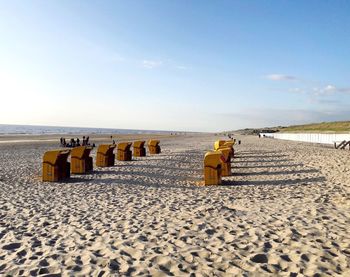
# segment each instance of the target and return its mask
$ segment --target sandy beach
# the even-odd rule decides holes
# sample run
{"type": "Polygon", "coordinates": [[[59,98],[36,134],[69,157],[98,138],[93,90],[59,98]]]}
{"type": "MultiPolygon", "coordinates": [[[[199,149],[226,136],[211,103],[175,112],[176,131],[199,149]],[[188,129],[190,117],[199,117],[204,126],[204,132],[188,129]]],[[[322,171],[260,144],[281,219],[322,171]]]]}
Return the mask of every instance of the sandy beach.
{"type": "MultiPolygon", "coordinates": [[[[21,276],[49,275],[54,276],[234,276],[263,276],[268,275],[291,276],[350,276],[350,153],[319,145],[259,138],[251,136],[238,136],[243,144],[235,146],[236,156],[232,164],[232,176],[223,178],[223,186],[198,186],[203,179],[203,157],[206,151],[212,149],[214,141],[220,137],[212,135],[189,135],[165,136],[161,138],[162,153],[125,162],[116,161],[115,167],[95,168],[90,175],[73,175],[69,181],[59,183],[42,183],[41,178],[41,163],[44,152],[58,147],[57,142],[47,138],[43,141],[16,143],[3,138],[0,149],[0,275],[21,276]]],[[[118,137],[117,141],[139,139],[142,135],[118,137]]],[[[98,143],[105,141],[102,137],[94,139],[98,143]]]]}

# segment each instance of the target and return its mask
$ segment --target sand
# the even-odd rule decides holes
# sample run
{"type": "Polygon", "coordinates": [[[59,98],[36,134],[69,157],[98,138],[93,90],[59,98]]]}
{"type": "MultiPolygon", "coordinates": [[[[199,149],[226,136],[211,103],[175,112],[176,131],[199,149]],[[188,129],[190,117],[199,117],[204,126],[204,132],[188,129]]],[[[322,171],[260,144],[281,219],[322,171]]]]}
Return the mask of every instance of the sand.
{"type": "Polygon", "coordinates": [[[203,171],[202,164],[205,151],[211,149],[216,136],[210,135],[183,135],[161,138],[162,154],[138,158],[130,162],[117,162],[113,168],[95,168],[93,173],[86,175],[75,175],[69,181],[61,183],[42,183],[40,179],[42,154],[47,150],[56,148],[57,144],[49,141],[0,144],[0,275],[7,275],[94,276],[243,276],[263,276],[267,275],[294,276],[350,276],[350,153],[322,146],[245,136],[240,137],[242,144],[236,146],[236,157],[233,162],[233,176],[224,178],[223,186],[202,187],[197,185],[202,179],[203,171]]]}

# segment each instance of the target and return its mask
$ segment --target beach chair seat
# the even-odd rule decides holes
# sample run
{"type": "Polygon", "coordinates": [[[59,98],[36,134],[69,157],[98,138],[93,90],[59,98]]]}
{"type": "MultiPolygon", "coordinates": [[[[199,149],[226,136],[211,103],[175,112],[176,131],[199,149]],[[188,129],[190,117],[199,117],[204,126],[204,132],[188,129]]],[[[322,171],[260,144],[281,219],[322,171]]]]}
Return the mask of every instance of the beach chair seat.
{"type": "Polygon", "coordinates": [[[131,161],[132,159],[132,153],[130,149],[132,144],[131,142],[121,142],[123,143],[119,143],[117,149],[117,160],[122,161],[131,161]]]}
{"type": "Polygon", "coordinates": [[[90,146],[80,146],[72,149],[71,154],[71,173],[74,174],[82,174],[93,170],[93,161],[92,157],[89,156],[92,149],[92,147],[90,146]]]}
{"type": "Polygon", "coordinates": [[[133,155],[136,157],[142,157],[146,156],[146,150],[144,146],[145,142],[146,141],[135,141],[133,144],[133,155]]]}
{"type": "Polygon", "coordinates": [[[222,153],[219,151],[212,151],[206,153],[204,159],[204,177],[205,185],[220,185],[221,183],[222,171],[222,163],[221,161],[222,157],[222,153]]]}
{"type": "Polygon", "coordinates": [[[96,159],[96,165],[100,167],[104,167],[113,166],[115,162],[115,156],[113,152],[116,146],[117,145],[111,144],[100,144],[97,150],[96,159]]]}
{"type": "Polygon", "coordinates": [[[161,153],[161,149],[159,145],[160,141],[158,140],[149,140],[148,145],[149,150],[150,154],[157,154],[161,153]]]}
{"type": "Polygon", "coordinates": [[[232,152],[231,148],[227,147],[226,148],[222,147],[217,150],[222,153],[221,159],[222,167],[222,176],[231,176],[231,160],[232,152]]]}
{"type": "Polygon", "coordinates": [[[42,166],[43,166],[42,176],[42,180],[45,181],[52,182],[56,182],[70,177],[70,164],[67,160],[68,157],[70,153],[70,150],[51,150],[53,151],[48,151],[44,153],[42,166]]]}

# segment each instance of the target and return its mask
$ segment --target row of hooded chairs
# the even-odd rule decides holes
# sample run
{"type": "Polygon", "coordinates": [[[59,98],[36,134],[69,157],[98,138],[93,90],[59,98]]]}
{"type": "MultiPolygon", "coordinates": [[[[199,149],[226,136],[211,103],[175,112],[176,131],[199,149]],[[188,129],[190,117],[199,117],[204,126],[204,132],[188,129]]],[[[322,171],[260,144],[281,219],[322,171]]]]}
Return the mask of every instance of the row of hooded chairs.
{"type": "MultiPolygon", "coordinates": [[[[83,174],[93,170],[93,160],[90,154],[92,147],[90,146],[81,146],[73,148],[72,150],[53,150],[45,152],[43,158],[42,180],[54,182],[69,178],[71,173],[74,174],[83,174]],[[71,155],[71,162],[68,162],[69,155],[71,155]]],[[[142,157],[146,156],[145,141],[136,141],[134,142],[122,142],[117,145],[113,144],[102,144],[98,146],[96,157],[96,167],[106,167],[113,166],[115,162],[115,156],[114,151],[117,146],[117,160],[122,161],[132,161],[132,154],[131,147],[133,144],[133,153],[134,157],[142,157]]],[[[159,145],[160,140],[150,140],[148,143],[149,154],[158,154],[162,151],[159,145]]]]}
{"type": "Polygon", "coordinates": [[[222,181],[222,177],[227,176],[231,176],[231,161],[234,157],[234,150],[233,146],[235,145],[236,141],[235,139],[233,140],[219,140],[215,141],[214,146],[214,151],[210,151],[205,154],[204,159],[204,181],[205,185],[220,185],[222,181]]]}

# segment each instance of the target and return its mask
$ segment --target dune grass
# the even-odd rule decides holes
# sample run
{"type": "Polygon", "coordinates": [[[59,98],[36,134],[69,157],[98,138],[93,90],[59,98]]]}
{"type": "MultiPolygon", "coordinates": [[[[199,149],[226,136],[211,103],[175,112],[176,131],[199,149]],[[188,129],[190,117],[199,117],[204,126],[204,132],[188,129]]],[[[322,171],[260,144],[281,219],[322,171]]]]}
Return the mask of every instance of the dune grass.
{"type": "Polygon", "coordinates": [[[333,133],[350,132],[350,121],[340,121],[338,122],[327,122],[317,123],[302,125],[297,125],[285,127],[280,128],[279,131],[282,132],[316,132],[333,133]]]}

